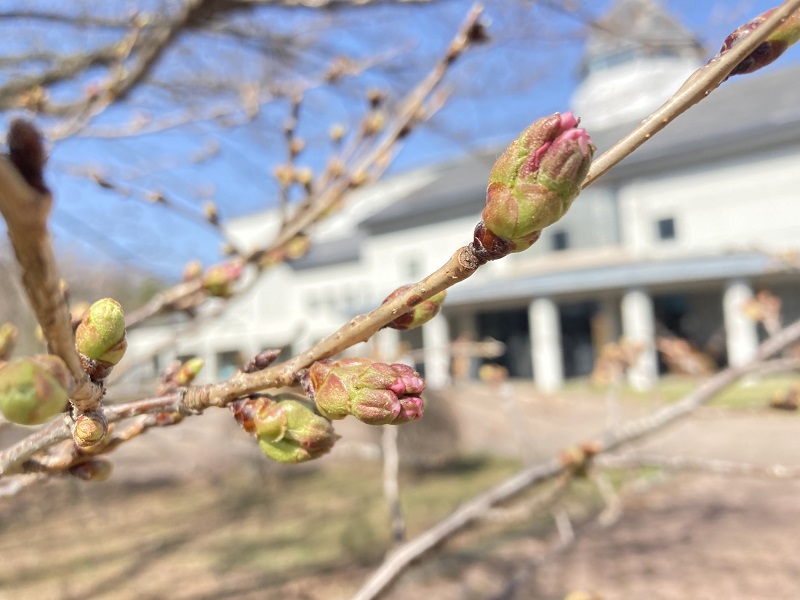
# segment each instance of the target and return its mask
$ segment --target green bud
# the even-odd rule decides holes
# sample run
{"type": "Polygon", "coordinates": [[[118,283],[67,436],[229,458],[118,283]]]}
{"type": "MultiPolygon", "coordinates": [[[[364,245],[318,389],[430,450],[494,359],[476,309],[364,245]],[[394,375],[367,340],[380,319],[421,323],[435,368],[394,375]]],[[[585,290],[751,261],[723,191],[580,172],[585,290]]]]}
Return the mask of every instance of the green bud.
{"type": "Polygon", "coordinates": [[[86,448],[94,446],[101,443],[104,439],[108,431],[109,424],[105,416],[99,412],[93,412],[80,415],[76,420],[73,426],[73,439],[76,445],[81,448],[86,448]]]}
{"type": "Polygon", "coordinates": [[[0,411],[8,421],[22,425],[34,425],[43,423],[65,410],[68,400],[69,392],[74,384],[66,366],[60,358],[50,355],[21,359],[7,363],[0,368],[0,411]]]}
{"type": "Polygon", "coordinates": [[[595,148],[586,132],[578,127],[578,121],[570,111],[540,119],[527,128],[509,147],[497,161],[490,174],[487,190],[487,202],[482,214],[482,224],[476,228],[473,246],[477,256],[486,260],[494,260],[512,252],[524,250],[538,239],[541,230],[557,221],[564,215],[579,192],[589,169],[595,148]]]}
{"type": "Polygon", "coordinates": [[[233,296],[233,284],[243,274],[243,268],[239,265],[232,263],[224,263],[210,267],[203,276],[202,284],[210,296],[226,298],[233,296]]]}
{"type": "Polygon", "coordinates": [[[285,393],[274,396],[260,395],[237,401],[230,405],[236,419],[243,428],[250,433],[255,434],[262,452],[270,458],[280,463],[298,463],[315,459],[328,452],[338,438],[333,429],[330,421],[316,412],[313,404],[303,397],[292,394],[285,393]]]}
{"type": "Polygon", "coordinates": [[[378,363],[364,358],[316,361],[303,376],[301,382],[308,396],[315,401],[319,412],[330,419],[341,419],[349,414],[370,425],[403,424],[423,417],[424,404],[420,396],[426,384],[415,370],[407,365],[378,363]]]}
{"type": "MultiPolygon", "coordinates": [[[[446,290],[437,294],[426,300],[419,301],[410,311],[403,314],[387,325],[387,327],[399,330],[405,330],[417,328],[423,325],[435,317],[439,312],[446,297],[446,290]]],[[[385,303],[413,286],[407,285],[397,289],[388,296],[384,301],[385,303]]]]}
{"type": "Polygon", "coordinates": [[[79,353],[90,359],[115,365],[121,360],[125,353],[127,345],[125,337],[125,317],[121,306],[116,300],[109,298],[104,298],[93,303],[83,318],[76,331],[76,347],[79,353]]]}
{"type": "Polygon", "coordinates": [[[181,365],[174,377],[176,385],[181,386],[186,386],[192,383],[192,382],[202,369],[205,363],[204,359],[195,357],[188,360],[181,365]]]}

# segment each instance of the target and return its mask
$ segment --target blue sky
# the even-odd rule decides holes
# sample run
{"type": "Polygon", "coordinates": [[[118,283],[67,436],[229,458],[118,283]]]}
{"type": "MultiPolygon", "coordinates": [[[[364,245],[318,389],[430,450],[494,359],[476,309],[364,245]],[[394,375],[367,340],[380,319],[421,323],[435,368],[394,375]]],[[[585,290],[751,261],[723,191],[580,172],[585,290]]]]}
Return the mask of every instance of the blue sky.
{"type": "MultiPolygon", "coordinates": [[[[219,261],[219,237],[210,230],[164,209],[103,190],[74,173],[88,166],[141,193],[157,190],[188,209],[199,211],[206,198],[214,198],[223,216],[239,216],[274,206],[277,189],[270,172],[285,156],[280,130],[289,109],[285,101],[266,108],[254,124],[229,129],[207,123],[155,135],[116,140],[72,139],[54,145],[49,174],[57,198],[53,227],[59,251],[141,268],[166,278],[176,278],[187,261],[195,257],[207,264],[219,261]],[[214,159],[196,164],[190,159],[210,146],[219,148],[214,159]]],[[[570,16],[532,5],[511,10],[512,2],[492,0],[485,3],[493,43],[470,53],[447,77],[452,100],[438,116],[409,139],[389,173],[396,173],[432,162],[454,158],[477,147],[505,142],[538,116],[568,109],[587,28],[585,19],[602,15],[612,0],[574,3],[588,8],[570,16]]],[[[390,85],[394,94],[410,86],[444,48],[471,3],[453,0],[426,7],[407,6],[355,12],[334,24],[310,11],[285,11],[271,17],[276,31],[297,31],[320,43],[361,57],[392,55],[391,59],[356,81],[350,79],[333,91],[319,89],[306,94],[299,131],[310,147],[299,162],[319,167],[330,150],[325,133],[333,122],[345,122],[362,111],[362,94],[368,87],[390,85]]],[[[711,56],[735,26],[775,4],[753,0],[708,1],[668,0],[662,4],[705,43],[711,56]]],[[[100,123],[126,122],[142,104],[172,111],[171,100],[133,97],[132,103],[111,111],[100,123]]],[[[778,64],[798,59],[794,48],[778,64]]],[[[231,72],[245,72],[248,65],[229,65],[231,72]]],[[[315,57],[321,69],[326,58],[315,57]]],[[[224,61],[225,48],[216,55],[224,61]]],[[[204,65],[195,54],[190,59],[204,65]]]]}

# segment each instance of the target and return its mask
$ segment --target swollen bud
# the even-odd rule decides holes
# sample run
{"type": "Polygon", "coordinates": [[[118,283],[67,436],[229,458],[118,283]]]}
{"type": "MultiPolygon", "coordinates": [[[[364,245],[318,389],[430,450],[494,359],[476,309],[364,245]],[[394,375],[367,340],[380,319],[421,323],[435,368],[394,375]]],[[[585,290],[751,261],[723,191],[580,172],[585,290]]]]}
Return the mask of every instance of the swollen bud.
{"type": "Polygon", "coordinates": [[[297,463],[312,460],[325,454],[332,448],[338,437],[335,433],[329,420],[320,415],[315,411],[313,403],[302,397],[285,393],[274,396],[260,395],[233,402],[230,406],[237,421],[247,432],[255,435],[263,453],[273,460],[283,463],[297,463]]]}
{"type": "MultiPolygon", "coordinates": [[[[435,317],[439,312],[446,297],[446,291],[442,291],[428,299],[420,302],[410,311],[403,314],[387,325],[387,327],[399,330],[405,330],[417,328],[423,325],[435,317]]],[[[413,286],[405,285],[397,289],[384,299],[385,304],[413,286]]]]}
{"type": "Polygon", "coordinates": [[[203,277],[202,285],[208,291],[209,295],[216,297],[227,298],[233,295],[233,289],[232,284],[242,275],[243,269],[240,265],[225,263],[210,267],[203,277]]]}
{"type": "Polygon", "coordinates": [[[195,378],[201,371],[205,364],[205,360],[201,358],[195,357],[188,360],[181,365],[175,374],[174,379],[175,383],[179,386],[189,386],[195,378]]]}
{"type": "Polygon", "coordinates": [[[320,413],[331,419],[341,419],[348,415],[352,415],[363,422],[373,425],[393,424],[398,425],[422,418],[424,406],[420,395],[426,385],[417,372],[407,365],[378,363],[362,358],[352,358],[335,361],[329,359],[315,362],[303,376],[301,381],[306,392],[315,402],[320,413]]]}
{"type": "Polygon", "coordinates": [[[537,240],[542,230],[562,218],[580,192],[582,183],[588,173],[595,147],[586,131],[577,127],[579,122],[570,111],[562,115],[558,113],[538,120],[526,129],[497,160],[490,174],[486,197],[487,201],[482,214],[482,224],[476,228],[473,246],[477,256],[486,260],[493,260],[514,252],[525,250],[537,240]]]}
{"type": "Polygon", "coordinates": [[[72,429],[73,439],[76,445],[81,448],[88,448],[96,445],[102,442],[108,432],[109,424],[104,414],[96,411],[82,414],[76,419],[72,429]]]}
{"type": "MultiPolygon", "coordinates": [[[[730,75],[748,74],[764,67],[776,60],[789,47],[800,40],[800,11],[795,11],[783,22],[751,53],[746,57],[731,71],[730,75]]],[[[773,8],[756,17],[733,31],[725,40],[719,52],[719,56],[723,55],[734,47],[763,23],[776,9],[773,8]]]]}
{"type": "Polygon", "coordinates": [[[99,381],[106,378],[114,367],[123,357],[127,348],[124,313],[120,305],[116,300],[109,298],[104,298],[92,304],[75,331],[76,348],[80,356],[84,369],[93,381],[99,381]]]}
{"type": "Polygon", "coordinates": [[[70,392],[74,383],[64,362],[58,357],[51,355],[42,355],[37,357],[21,359],[4,364],[0,369],[0,411],[8,421],[22,425],[34,425],[43,423],[65,410],[70,392]]]}

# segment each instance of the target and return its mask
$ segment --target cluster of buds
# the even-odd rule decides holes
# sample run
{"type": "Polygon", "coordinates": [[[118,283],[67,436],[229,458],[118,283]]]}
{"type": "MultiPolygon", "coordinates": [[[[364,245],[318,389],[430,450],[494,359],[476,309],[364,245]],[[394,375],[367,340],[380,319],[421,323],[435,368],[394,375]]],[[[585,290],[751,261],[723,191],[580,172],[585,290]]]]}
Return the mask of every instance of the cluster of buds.
{"type": "Polygon", "coordinates": [[[233,283],[239,279],[243,272],[243,269],[241,265],[230,263],[225,263],[209,267],[203,277],[202,283],[203,287],[211,296],[223,298],[230,298],[233,294],[233,283]]]}
{"type": "MultiPolygon", "coordinates": [[[[758,70],[772,63],[792,45],[800,39],[800,11],[795,11],[784,21],[752,52],[746,57],[731,71],[730,75],[748,74],[758,70]]],[[[719,57],[729,51],[760,26],[777,9],[773,8],[752,19],[732,32],[724,41],[719,53],[719,57]]]]}
{"type": "Polygon", "coordinates": [[[342,419],[350,414],[362,422],[372,425],[394,424],[399,425],[419,419],[423,414],[423,401],[420,396],[426,384],[414,369],[404,364],[388,364],[375,362],[362,358],[324,360],[315,362],[302,377],[301,381],[306,392],[315,402],[320,413],[331,419],[342,419]]]}
{"type": "Polygon", "coordinates": [[[123,357],[127,348],[124,311],[116,300],[109,298],[104,298],[92,304],[78,325],[75,332],[75,344],[85,371],[93,381],[101,381],[107,377],[113,368],[123,357]]]}
{"type": "Polygon", "coordinates": [[[508,254],[525,250],[538,239],[543,229],[563,217],[580,191],[582,183],[588,173],[595,148],[585,130],[578,128],[578,121],[570,111],[562,115],[558,113],[538,120],[526,129],[497,160],[490,173],[486,205],[482,213],[482,222],[476,227],[472,246],[475,256],[484,261],[495,260],[508,254]]]}
{"type": "Polygon", "coordinates": [[[286,393],[273,396],[264,394],[232,402],[230,406],[235,418],[245,431],[256,436],[260,448],[265,455],[278,462],[293,464],[315,459],[329,452],[338,438],[334,431],[330,421],[316,412],[313,404],[305,398],[291,394],[286,393]]]}
{"type": "MultiPolygon", "coordinates": [[[[401,330],[413,329],[423,325],[435,317],[439,312],[446,297],[446,291],[443,291],[426,300],[417,301],[416,305],[409,311],[401,315],[385,327],[401,330]]],[[[405,285],[397,289],[384,299],[384,304],[411,288],[411,285],[405,285]]]]}
{"type": "Polygon", "coordinates": [[[43,423],[65,410],[74,382],[65,364],[59,357],[52,355],[42,355],[29,358],[21,359],[6,363],[0,369],[0,411],[8,421],[22,425],[35,425],[43,423]]]}

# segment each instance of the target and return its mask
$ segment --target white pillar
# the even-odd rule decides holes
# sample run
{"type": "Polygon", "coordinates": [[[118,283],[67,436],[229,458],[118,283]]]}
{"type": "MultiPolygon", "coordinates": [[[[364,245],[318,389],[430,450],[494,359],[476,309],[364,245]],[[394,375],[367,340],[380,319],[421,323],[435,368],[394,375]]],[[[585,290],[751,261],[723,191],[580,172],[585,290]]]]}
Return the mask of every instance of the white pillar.
{"type": "Polygon", "coordinates": [[[384,328],[375,333],[370,340],[372,344],[372,353],[375,359],[382,362],[389,363],[398,362],[400,358],[400,348],[401,342],[400,335],[400,331],[392,328],[384,328]]]}
{"type": "Polygon", "coordinates": [[[655,343],[655,319],[652,299],[647,292],[641,289],[634,289],[626,292],[623,296],[621,306],[623,334],[627,339],[640,345],[642,349],[637,361],[629,370],[629,382],[635,389],[644,390],[652,388],[658,378],[658,367],[655,343]]]}
{"type": "Polygon", "coordinates": [[[757,352],[758,340],[757,324],[745,315],[743,308],[744,303],[753,298],[753,290],[747,282],[742,280],[734,280],[727,284],[723,293],[723,315],[726,334],[726,343],[729,366],[739,366],[750,362],[757,352]]]}
{"type": "Polygon", "coordinates": [[[422,326],[422,330],[424,353],[425,381],[428,388],[434,389],[443,387],[449,383],[450,347],[449,325],[446,318],[441,314],[422,326]]]}
{"type": "Polygon", "coordinates": [[[558,306],[550,298],[538,298],[531,303],[528,310],[534,380],[537,386],[541,391],[548,392],[554,391],[560,388],[564,381],[560,320],[558,306]]]}

